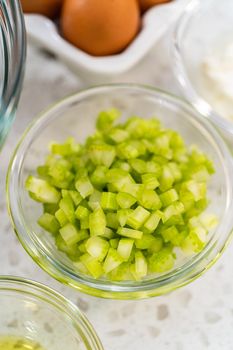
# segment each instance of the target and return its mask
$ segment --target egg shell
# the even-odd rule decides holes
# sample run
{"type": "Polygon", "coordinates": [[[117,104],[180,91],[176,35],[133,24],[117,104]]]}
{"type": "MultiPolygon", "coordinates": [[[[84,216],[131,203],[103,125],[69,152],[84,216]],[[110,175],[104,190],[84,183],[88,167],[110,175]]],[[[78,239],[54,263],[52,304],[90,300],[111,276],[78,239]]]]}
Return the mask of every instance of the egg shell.
{"type": "Polygon", "coordinates": [[[94,56],[104,56],[119,53],[132,41],[139,31],[140,25],[140,8],[137,0],[98,0],[98,2],[95,0],[65,0],[62,11],[61,20],[61,30],[65,39],[82,50],[94,56]]]}

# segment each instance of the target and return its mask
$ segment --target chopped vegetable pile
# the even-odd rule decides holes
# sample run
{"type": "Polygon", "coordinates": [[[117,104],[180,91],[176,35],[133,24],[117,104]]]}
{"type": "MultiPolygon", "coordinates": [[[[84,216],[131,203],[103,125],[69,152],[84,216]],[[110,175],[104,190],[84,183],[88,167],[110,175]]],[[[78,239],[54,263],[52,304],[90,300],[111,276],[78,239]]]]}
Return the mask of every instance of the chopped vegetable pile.
{"type": "Polygon", "coordinates": [[[43,229],[54,235],[57,247],[69,257],[78,271],[96,278],[104,277],[114,281],[139,280],[152,273],[162,273],[173,268],[175,261],[177,248],[187,254],[200,252],[204,248],[208,231],[216,225],[217,221],[215,216],[204,212],[208,204],[207,193],[207,183],[214,170],[212,162],[196,147],[187,148],[182,138],[177,132],[163,127],[156,118],[144,119],[137,117],[131,117],[124,123],[115,124],[120,114],[116,109],[100,112],[97,121],[95,134],[87,138],[85,144],[78,144],[72,137],[62,144],[52,143],[45,164],[37,168],[38,177],[28,176],[26,183],[26,188],[33,199],[44,204],[44,213],[37,222],[43,229]]]}

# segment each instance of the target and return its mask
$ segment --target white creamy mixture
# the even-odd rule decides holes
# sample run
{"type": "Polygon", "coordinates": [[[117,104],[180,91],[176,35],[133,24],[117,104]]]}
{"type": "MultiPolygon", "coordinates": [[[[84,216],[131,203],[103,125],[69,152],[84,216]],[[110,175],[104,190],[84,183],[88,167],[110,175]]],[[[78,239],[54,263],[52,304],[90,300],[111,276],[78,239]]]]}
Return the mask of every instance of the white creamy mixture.
{"type": "Polygon", "coordinates": [[[208,89],[209,101],[220,115],[229,120],[233,121],[233,42],[218,54],[206,57],[203,63],[203,71],[207,81],[208,85],[208,89]]]}

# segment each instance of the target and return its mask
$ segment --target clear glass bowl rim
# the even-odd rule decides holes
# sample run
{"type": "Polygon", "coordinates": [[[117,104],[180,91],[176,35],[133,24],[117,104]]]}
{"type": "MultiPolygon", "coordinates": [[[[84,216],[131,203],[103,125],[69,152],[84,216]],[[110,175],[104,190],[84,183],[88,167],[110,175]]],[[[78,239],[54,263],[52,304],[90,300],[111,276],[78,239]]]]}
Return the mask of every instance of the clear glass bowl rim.
{"type": "MultiPolygon", "coordinates": [[[[193,106],[200,113],[220,128],[226,132],[230,135],[233,134],[233,123],[228,121],[222,117],[211,107],[209,103],[202,98],[197,92],[193,86],[188,76],[182,54],[183,33],[185,33],[187,28],[190,24],[190,20],[200,12],[200,14],[203,9],[202,0],[191,0],[182,13],[182,14],[176,23],[174,27],[173,34],[171,42],[171,55],[173,59],[173,63],[174,73],[179,84],[185,97],[193,106]]],[[[214,0],[208,0],[210,2],[214,0]]]]}
{"type": "Polygon", "coordinates": [[[5,67],[3,81],[7,82],[3,88],[1,99],[2,101],[0,108],[0,118],[5,119],[3,127],[1,131],[0,147],[2,146],[14,120],[16,108],[19,100],[23,81],[25,67],[26,51],[26,33],[24,19],[21,7],[20,1],[16,0],[9,0],[8,4],[3,3],[1,7],[2,11],[2,15],[6,28],[2,29],[2,35],[5,41],[4,52],[4,61],[3,63],[5,67]],[[14,65],[14,69],[12,69],[12,64],[14,65]]]}
{"type": "Polygon", "coordinates": [[[147,86],[135,84],[110,84],[90,88],[79,92],[63,99],[45,111],[41,113],[39,117],[32,122],[25,132],[16,148],[9,165],[6,185],[8,209],[9,213],[15,232],[24,248],[37,264],[53,277],[61,282],[88,294],[99,297],[117,299],[135,299],[146,298],[167,293],[189,283],[204,273],[219,257],[229,242],[232,235],[233,219],[229,214],[233,203],[233,186],[230,175],[233,173],[233,164],[231,155],[224,141],[212,125],[203,117],[188,103],[182,99],[173,95],[158,89],[147,86]],[[80,276],[69,271],[66,267],[45,254],[42,247],[36,246],[32,241],[22,223],[20,209],[15,200],[18,190],[17,184],[24,155],[22,150],[24,143],[30,144],[30,140],[34,139],[41,126],[46,127],[47,120],[62,106],[63,108],[93,95],[97,92],[107,92],[117,90],[117,89],[130,90],[150,94],[154,97],[156,96],[161,100],[168,101],[189,112],[190,118],[197,119],[201,125],[211,136],[223,157],[227,174],[226,185],[226,209],[218,228],[218,231],[225,232],[224,240],[218,243],[218,247],[215,246],[215,252],[207,250],[207,245],[203,251],[197,255],[181,268],[171,272],[155,280],[122,284],[118,283],[109,283],[108,281],[96,280],[87,277],[80,276]]]}
{"type": "Polygon", "coordinates": [[[87,319],[79,309],[71,302],[63,296],[54,290],[49,287],[37,282],[28,279],[12,276],[8,276],[0,275],[0,298],[4,292],[8,293],[8,291],[23,295],[31,295],[37,300],[41,300],[55,309],[56,308],[60,312],[64,313],[70,320],[71,326],[78,330],[80,327],[83,333],[79,335],[85,345],[87,350],[103,350],[100,340],[96,334],[94,329],[87,319]]]}

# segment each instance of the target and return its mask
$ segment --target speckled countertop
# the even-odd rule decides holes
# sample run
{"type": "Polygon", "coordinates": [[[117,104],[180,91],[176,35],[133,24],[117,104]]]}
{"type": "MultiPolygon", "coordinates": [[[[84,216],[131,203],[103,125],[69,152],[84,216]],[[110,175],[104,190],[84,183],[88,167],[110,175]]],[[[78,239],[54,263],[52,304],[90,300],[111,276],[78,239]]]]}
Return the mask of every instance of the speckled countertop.
{"type": "MultiPolygon", "coordinates": [[[[1,225],[0,244],[0,253],[1,259],[0,274],[12,274],[34,279],[53,287],[75,302],[87,316],[95,328],[106,350],[156,350],[200,350],[204,349],[219,350],[233,350],[233,253],[233,245],[230,246],[216,265],[202,277],[190,285],[168,295],[147,300],[139,301],[117,301],[97,299],[80,293],[63,286],[51,278],[38,267],[25,252],[19,243],[11,227],[7,213],[4,193],[5,189],[5,175],[10,156],[20,136],[31,119],[44,108],[61,97],[82,88],[84,84],[75,77],[59,62],[53,57],[29,45],[27,66],[24,87],[18,111],[17,118],[0,157],[1,174],[0,181],[0,221],[1,225]]],[[[118,81],[125,81],[145,83],[164,88],[178,93],[177,86],[169,68],[167,40],[162,39],[148,56],[135,69],[121,77],[118,77],[118,81]]]]}

